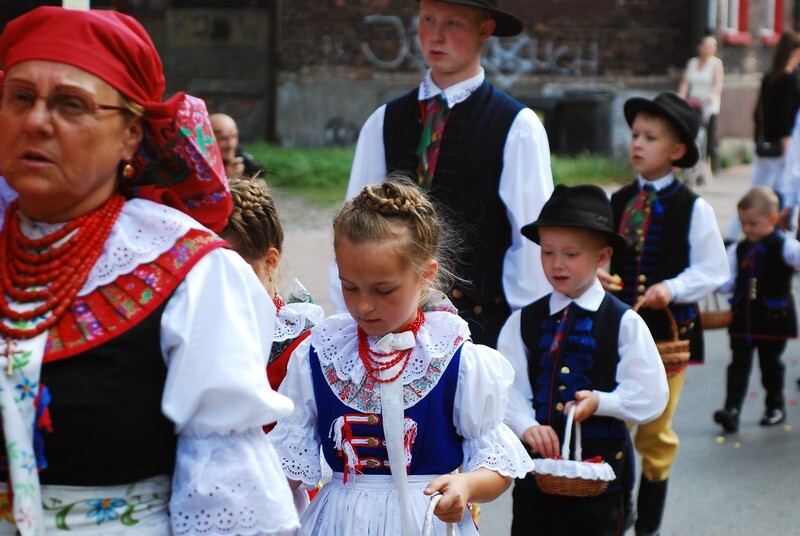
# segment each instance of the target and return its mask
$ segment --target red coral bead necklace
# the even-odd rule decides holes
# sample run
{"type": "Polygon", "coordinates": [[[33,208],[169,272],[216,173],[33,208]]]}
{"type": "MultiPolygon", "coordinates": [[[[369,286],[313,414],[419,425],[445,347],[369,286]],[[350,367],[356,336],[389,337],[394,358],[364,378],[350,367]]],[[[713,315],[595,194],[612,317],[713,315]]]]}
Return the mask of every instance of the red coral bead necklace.
{"type": "Polygon", "coordinates": [[[49,235],[36,239],[27,238],[20,229],[18,205],[16,200],[8,207],[0,236],[0,313],[9,322],[26,322],[50,313],[47,318],[28,329],[13,328],[0,321],[0,335],[16,339],[30,339],[47,330],[62,317],[86,281],[92,268],[102,252],[103,247],[125,202],[123,195],[115,194],[100,207],[67,223],[49,235]],[[19,304],[44,302],[28,311],[17,311],[11,308],[9,300],[19,304]]]}
{"type": "MultiPolygon", "coordinates": [[[[396,350],[386,353],[376,352],[371,349],[368,342],[366,333],[359,325],[358,330],[358,353],[369,377],[376,382],[381,383],[389,383],[400,377],[408,366],[413,348],[402,350],[396,350]],[[388,370],[402,362],[402,365],[398,373],[389,378],[380,378],[380,371],[388,370]]],[[[412,331],[415,339],[421,327],[425,321],[425,316],[421,309],[418,308],[416,318],[406,328],[400,331],[412,331]]]]}

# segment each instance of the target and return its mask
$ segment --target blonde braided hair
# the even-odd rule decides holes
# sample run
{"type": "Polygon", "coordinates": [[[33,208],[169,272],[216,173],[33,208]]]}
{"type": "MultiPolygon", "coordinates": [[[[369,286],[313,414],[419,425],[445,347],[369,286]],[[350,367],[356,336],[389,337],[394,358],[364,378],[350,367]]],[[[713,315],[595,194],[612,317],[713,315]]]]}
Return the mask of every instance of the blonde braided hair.
{"type": "Polygon", "coordinates": [[[333,221],[334,237],[334,247],[343,237],[355,244],[399,239],[400,255],[411,263],[413,269],[421,276],[427,261],[438,260],[439,268],[433,287],[442,290],[447,290],[455,277],[449,268],[455,253],[455,238],[434,204],[417,185],[403,175],[395,174],[389,176],[383,184],[366,186],[358,195],[346,202],[333,221]]]}
{"type": "Polygon", "coordinates": [[[243,258],[249,261],[255,261],[263,257],[271,247],[281,252],[284,235],[273,200],[266,184],[262,179],[257,177],[236,177],[228,179],[233,201],[233,211],[229,218],[228,224],[221,234],[243,258]]]}

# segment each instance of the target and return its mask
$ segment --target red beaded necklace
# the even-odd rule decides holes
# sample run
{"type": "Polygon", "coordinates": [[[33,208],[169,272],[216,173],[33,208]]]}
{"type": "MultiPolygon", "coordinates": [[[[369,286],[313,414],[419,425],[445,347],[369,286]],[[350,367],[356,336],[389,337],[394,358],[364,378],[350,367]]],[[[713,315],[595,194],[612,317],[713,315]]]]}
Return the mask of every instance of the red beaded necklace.
{"type": "MultiPolygon", "coordinates": [[[[391,352],[385,353],[376,352],[371,349],[367,340],[367,335],[359,325],[358,330],[358,353],[361,360],[365,367],[368,376],[377,383],[389,383],[395,380],[401,376],[405,370],[409,362],[413,347],[405,350],[395,350],[391,352]],[[379,372],[390,369],[401,362],[403,363],[398,373],[389,378],[381,378],[379,372]],[[390,359],[375,359],[376,357],[381,358],[392,358],[390,359]]],[[[422,310],[418,309],[416,318],[406,328],[400,331],[411,331],[416,339],[419,330],[425,321],[425,316],[422,310]]]]}
{"type": "Polygon", "coordinates": [[[272,299],[274,305],[275,305],[276,309],[276,313],[280,311],[286,303],[276,294],[274,295],[272,299]]]}
{"type": "Polygon", "coordinates": [[[61,318],[82,287],[99,256],[125,201],[123,196],[116,194],[100,207],[66,224],[56,231],[40,239],[30,239],[23,234],[20,228],[17,200],[9,205],[0,237],[0,314],[7,320],[14,322],[26,322],[50,313],[49,317],[29,329],[10,328],[5,322],[0,322],[0,334],[15,339],[30,339],[47,330],[61,318]],[[9,299],[18,304],[43,302],[35,308],[21,312],[10,308],[9,299]],[[61,245],[54,245],[65,239],[61,245]]]}

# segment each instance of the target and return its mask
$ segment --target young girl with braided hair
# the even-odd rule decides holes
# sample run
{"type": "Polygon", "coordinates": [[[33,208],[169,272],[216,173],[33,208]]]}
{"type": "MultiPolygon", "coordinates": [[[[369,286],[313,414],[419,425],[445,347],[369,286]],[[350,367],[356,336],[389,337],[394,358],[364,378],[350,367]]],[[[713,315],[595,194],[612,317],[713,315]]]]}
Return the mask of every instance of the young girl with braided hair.
{"type": "Polygon", "coordinates": [[[440,291],[447,277],[449,235],[430,200],[412,182],[392,177],[383,184],[364,187],[360,194],[348,201],[334,219],[334,246],[345,302],[350,314],[334,315],[312,328],[312,335],[297,348],[280,391],[294,400],[296,411],[278,424],[268,436],[278,451],[287,477],[294,486],[314,486],[320,477],[319,448],[335,473],[331,483],[323,487],[301,520],[300,534],[418,534],[432,495],[443,495],[435,510],[435,534],[444,534],[444,522],[454,523],[457,534],[478,534],[467,509],[469,501],[486,502],[497,498],[517,478],[532,469],[532,461],[513,434],[502,422],[513,374],[510,364],[495,350],[471,343],[468,328],[440,291]]]}
{"type": "Polygon", "coordinates": [[[321,307],[313,303],[308,292],[296,279],[286,301],[279,295],[275,281],[283,242],[283,230],[269,189],[260,177],[229,178],[229,185],[233,200],[233,209],[226,227],[221,234],[231,245],[251,266],[271,297],[277,310],[275,321],[273,343],[267,366],[267,373],[272,388],[277,390],[285,375],[289,358],[299,343],[309,335],[311,326],[323,320],[324,313],[321,307]]]}

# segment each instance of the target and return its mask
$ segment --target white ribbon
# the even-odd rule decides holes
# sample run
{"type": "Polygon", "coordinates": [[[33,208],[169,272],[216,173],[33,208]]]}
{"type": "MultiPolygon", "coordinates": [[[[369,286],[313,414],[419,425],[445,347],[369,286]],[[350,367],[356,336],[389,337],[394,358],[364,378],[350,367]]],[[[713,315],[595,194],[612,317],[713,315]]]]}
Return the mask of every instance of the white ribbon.
{"type": "Polygon", "coordinates": [[[398,333],[390,333],[380,338],[372,347],[374,351],[382,353],[387,353],[400,350],[406,350],[414,347],[416,343],[414,333],[409,330],[398,333]]]}
{"type": "MultiPolygon", "coordinates": [[[[404,426],[403,391],[401,381],[395,380],[387,383],[381,383],[381,401],[384,433],[392,477],[395,485],[400,506],[401,534],[406,535],[413,534],[407,471],[407,462],[404,444],[405,435],[404,426]]],[[[387,370],[382,372],[382,377],[391,377],[399,364],[387,370]]],[[[412,347],[414,339],[412,332],[403,332],[411,335],[412,347]]],[[[396,349],[405,349],[409,347],[396,349]]]]}

